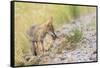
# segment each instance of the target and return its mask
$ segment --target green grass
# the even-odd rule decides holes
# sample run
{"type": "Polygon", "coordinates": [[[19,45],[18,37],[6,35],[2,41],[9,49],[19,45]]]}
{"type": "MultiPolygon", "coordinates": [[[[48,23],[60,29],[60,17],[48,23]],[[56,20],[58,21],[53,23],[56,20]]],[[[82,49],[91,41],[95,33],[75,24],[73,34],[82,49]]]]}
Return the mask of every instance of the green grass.
{"type": "Polygon", "coordinates": [[[80,30],[76,28],[74,29],[73,29],[70,35],[70,36],[65,37],[67,38],[69,42],[73,43],[77,43],[77,42],[81,41],[81,40],[83,36],[82,30],[81,32],[80,30]],[[71,36],[71,34],[72,34],[72,35],[71,36]]]}
{"type": "Polygon", "coordinates": [[[70,51],[76,49],[74,48],[78,47],[77,43],[78,43],[82,40],[83,36],[82,30],[81,32],[79,29],[75,28],[68,34],[70,35],[66,35],[64,40],[61,44],[61,46],[59,50],[61,52],[63,48],[64,49],[68,51],[69,49],[70,51]],[[62,48],[62,49],[61,49],[61,48],[62,48]]]}

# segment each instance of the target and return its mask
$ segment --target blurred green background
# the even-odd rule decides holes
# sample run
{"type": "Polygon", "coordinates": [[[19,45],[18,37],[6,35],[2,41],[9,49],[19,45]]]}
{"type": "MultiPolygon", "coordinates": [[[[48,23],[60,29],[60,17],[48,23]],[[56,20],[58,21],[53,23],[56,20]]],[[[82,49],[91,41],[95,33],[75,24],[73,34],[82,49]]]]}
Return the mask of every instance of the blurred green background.
{"type": "Polygon", "coordinates": [[[53,24],[55,28],[56,29],[60,28],[63,25],[67,23],[69,23],[73,20],[76,19],[81,16],[86,15],[90,13],[92,13],[96,11],[96,8],[95,7],[81,6],[64,5],[50,4],[45,4],[33,3],[29,3],[15,2],[15,64],[18,65],[19,65],[24,62],[23,56],[26,54],[30,52],[30,48],[31,44],[28,39],[26,33],[27,29],[29,29],[29,27],[35,24],[39,24],[44,23],[47,21],[50,16],[53,16],[54,20],[53,24]]]}

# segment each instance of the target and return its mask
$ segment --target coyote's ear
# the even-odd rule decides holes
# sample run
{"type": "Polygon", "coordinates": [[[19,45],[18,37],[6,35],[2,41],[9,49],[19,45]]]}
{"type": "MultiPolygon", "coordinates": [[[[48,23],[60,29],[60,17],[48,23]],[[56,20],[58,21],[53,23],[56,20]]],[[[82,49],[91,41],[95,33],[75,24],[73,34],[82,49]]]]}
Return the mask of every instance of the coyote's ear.
{"type": "Polygon", "coordinates": [[[53,17],[52,16],[50,17],[49,18],[47,22],[48,26],[49,25],[53,23],[53,17]]]}

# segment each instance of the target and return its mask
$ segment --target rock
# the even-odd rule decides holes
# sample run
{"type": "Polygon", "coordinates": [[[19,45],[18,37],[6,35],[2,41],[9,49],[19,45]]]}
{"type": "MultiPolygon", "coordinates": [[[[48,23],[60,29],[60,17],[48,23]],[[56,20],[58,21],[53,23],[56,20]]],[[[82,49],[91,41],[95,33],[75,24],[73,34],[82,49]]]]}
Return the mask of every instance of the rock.
{"type": "Polygon", "coordinates": [[[31,56],[29,60],[24,64],[27,65],[35,65],[39,64],[39,58],[35,56],[31,56]]]}
{"type": "Polygon", "coordinates": [[[40,64],[51,64],[52,62],[51,63],[51,58],[49,56],[45,56],[43,57],[42,57],[39,63],[40,64]]]}

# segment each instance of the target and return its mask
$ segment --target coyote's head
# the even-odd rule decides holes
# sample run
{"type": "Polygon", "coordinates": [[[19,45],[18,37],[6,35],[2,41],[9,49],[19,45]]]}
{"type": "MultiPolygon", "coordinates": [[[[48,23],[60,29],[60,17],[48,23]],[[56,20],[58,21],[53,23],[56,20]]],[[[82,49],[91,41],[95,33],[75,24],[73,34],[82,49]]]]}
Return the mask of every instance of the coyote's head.
{"type": "Polygon", "coordinates": [[[53,17],[50,17],[47,22],[47,31],[53,38],[54,39],[58,38],[57,37],[54,31],[53,21],[53,17]]]}

